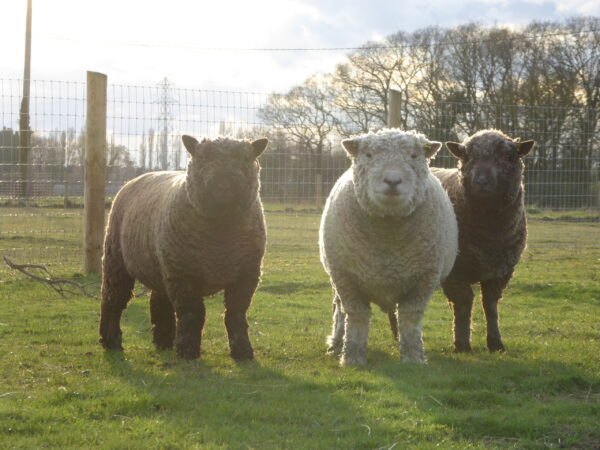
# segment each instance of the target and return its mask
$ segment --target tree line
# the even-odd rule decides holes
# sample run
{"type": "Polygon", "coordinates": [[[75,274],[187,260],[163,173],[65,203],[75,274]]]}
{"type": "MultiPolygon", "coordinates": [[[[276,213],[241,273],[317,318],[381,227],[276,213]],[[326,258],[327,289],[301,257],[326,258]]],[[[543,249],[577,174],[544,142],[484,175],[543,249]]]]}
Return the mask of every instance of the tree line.
{"type": "MultiPolygon", "coordinates": [[[[320,201],[348,164],[343,153],[338,151],[340,138],[385,126],[388,113],[388,96],[392,87],[401,94],[399,115],[402,128],[418,130],[437,140],[460,140],[482,128],[499,128],[512,136],[535,140],[539,143],[527,162],[526,180],[528,201],[544,207],[589,207],[597,204],[598,174],[600,164],[598,107],[600,102],[600,17],[577,17],[560,22],[533,22],[520,29],[471,23],[453,28],[428,27],[411,33],[397,32],[380,41],[367,43],[346,55],[345,60],[328,73],[316,73],[284,94],[270,94],[257,110],[259,126],[237,130],[223,121],[217,132],[242,137],[265,135],[271,139],[270,151],[263,154],[263,190],[275,201],[320,201]]],[[[148,170],[180,169],[186,161],[177,132],[167,136],[167,126],[164,131],[149,129],[126,146],[116,143],[110,135],[107,144],[108,181],[116,186],[135,175],[148,170]]],[[[49,180],[80,179],[85,137],[83,131],[67,130],[33,134],[29,162],[35,169],[29,173],[30,180],[49,180]]],[[[18,183],[18,132],[6,128],[0,131],[0,178],[18,183]]],[[[456,161],[443,150],[433,164],[453,167],[456,161]]],[[[14,190],[4,181],[3,195],[14,190]]]]}
{"type": "MultiPolygon", "coordinates": [[[[388,113],[388,96],[391,88],[399,91],[401,99],[399,114],[402,128],[416,129],[437,140],[460,140],[482,128],[498,128],[516,137],[537,140],[536,152],[528,160],[528,199],[545,207],[579,207],[595,205],[599,163],[600,43],[600,17],[574,17],[561,22],[533,22],[519,29],[471,23],[453,28],[428,27],[411,33],[397,32],[378,42],[368,42],[348,55],[332,72],[315,74],[283,94],[272,94],[260,112],[261,119],[268,125],[284,133],[301,148],[314,155],[315,163],[321,168],[323,155],[330,151],[339,138],[385,126],[388,113]]],[[[454,161],[445,152],[435,164],[454,165],[454,161]]]]}

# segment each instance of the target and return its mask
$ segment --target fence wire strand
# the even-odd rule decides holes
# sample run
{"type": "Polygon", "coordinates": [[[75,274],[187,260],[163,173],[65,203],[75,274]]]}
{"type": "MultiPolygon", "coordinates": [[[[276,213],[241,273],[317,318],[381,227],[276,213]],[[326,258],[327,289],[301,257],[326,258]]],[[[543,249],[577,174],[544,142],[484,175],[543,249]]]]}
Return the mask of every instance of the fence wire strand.
{"type": "MultiPolygon", "coordinates": [[[[180,170],[186,167],[187,155],[181,141],[182,134],[204,137],[229,135],[240,138],[270,137],[270,148],[261,158],[261,195],[265,206],[270,246],[278,246],[297,252],[297,256],[316,259],[316,242],[321,209],[330,189],[350,163],[338,142],[354,126],[344,114],[331,105],[335,122],[321,145],[316,147],[291,132],[288,126],[266,121],[263,109],[274,96],[264,93],[178,89],[166,79],[154,86],[109,85],[107,124],[107,207],[117,190],[127,181],[145,172],[157,170],[180,170]]],[[[31,88],[31,126],[33,133],[26,181],[21,176],[18,124],[21,80],[0,79],[0,251],[19,263],[80,266],[81,260],[84,137],[86,83],[51,81],[33,81],[31,88]],[[19,196],[21,184],[26,183],[26,197],[19,196]]],[[[571,229],[553,232],[553,226],[542,227],[530,237],[529,251],[535,254],[554,248],[593,250],[600,255],[600,225],[598,221],[600,206],[600,132],[598,111],[583,108],[454,103],[437,103],[424,108],[420,105],[409,106],[405,125],[423,132],[433,139],[443,141],[461,139],[482,128],[499,128],[511,136],[537,140],[536,150],[526,161],[526,201],[530,218],[548,222],[561,221],[574,225],[571,229]]],[[[443,149],[431,165],[454,168],[457,161],[443,149]]]]}

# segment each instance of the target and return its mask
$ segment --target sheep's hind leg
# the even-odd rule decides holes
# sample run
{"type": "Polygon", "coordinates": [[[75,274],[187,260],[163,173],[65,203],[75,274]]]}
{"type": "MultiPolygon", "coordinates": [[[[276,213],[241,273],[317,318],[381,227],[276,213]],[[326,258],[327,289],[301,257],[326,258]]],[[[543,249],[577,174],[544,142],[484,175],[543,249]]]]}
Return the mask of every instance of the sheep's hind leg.
{"type": "Polygon", "coordinates": [[[112,350],[123,350],[122,343],[122,332],[120,326],[120,322],[122,314],[132,296],[132,292],[135,281],[127,272],[123,261],[120,256],[120,252],[112,251],[106,248],[103,264],[103,275],[101,291],[101,308],[99,332],[100,332],[100,342],[105,349],[112,350]]]}
{"type": "Polygon", "coordinates": [[[470,343],[471,331],[471,314],[474,295],[471,286],[466,282],[452,282],[448,281],[443,284],[443,290],[449,301],[453,311],[454,317],[453,328],[455,352],[472,352],[470,343]]]}
{"type": "Polygon", "coordinates": [[[502,291],[507,283],[501,279],[493,279],[481,283],[482,301],[487,323],[487,346],[490,352],[505,351],[499,328],[498,303],[502,295],[502,291]]]}
{"type": "Polygon", "coordinates": [[[339,356],[342,350],[344,337],[345,325],[345,315],[342,310],[341,302],[339,297],[336,292],[334,295],[333,304],[332,331],[331,335],[327,339],[328,348],[327,349],[327,353],[332,355],[339,356]]]}
{"type": "Polygon", "coordinates": [[[426,363],[422,334],[422,321],[424,313],[423,305],[419,304],[419,307],[415,307],[414,303],[410,302],[402,302],[397,305],[397,318],[399,337],[400,357],[403,362],[407,362],[426,363]]]}
{"type": "Polygon", "coordinates": [[[388,315],[388,319],[393,338],[395,341],[399,341],[398,319],[397,316],[395,309],[387,313],[388,315]]]}
{"type": "Polygon", "coordinates": [[[150,312],[152,327],[153,342],[157,349],[169,349],[173,348],[176,327],[175,314],[173,307],[168,297],[165,292],[153,290],[150,295],[150,312]]]}
{"type": "Polygon", "coordinates": [[[225,289],[225,316],[224,321],[228,336],[231,357],[236,360],[248,360],[253,359],[254,355],[248,334],[248,325],[246,314],[259,281],[259,274],[256,273],[250,276],[246,276],[235,284],[225,289]]]}

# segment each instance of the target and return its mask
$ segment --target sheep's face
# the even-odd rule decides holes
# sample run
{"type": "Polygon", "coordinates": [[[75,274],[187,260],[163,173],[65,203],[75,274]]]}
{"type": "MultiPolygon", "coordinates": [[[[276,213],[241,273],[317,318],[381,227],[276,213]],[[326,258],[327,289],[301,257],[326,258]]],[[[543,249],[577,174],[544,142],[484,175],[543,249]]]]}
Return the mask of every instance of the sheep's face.
{"type": "Polygon", "coordinates": [[[371,215],[404,217],[410,215],[423,200],[427,189],[428,167],[429,160],[442,145],[438,142],[431,142],[422,135],[414,132],[403,132],[396,129],[385,129],[375,133],[370,133],[342,141],[343,146],[351,157],[355,193],[360,206],[371,215]]]}
{"type": "Polygon", "coordinates": [[[255,202],[259,189],[259,175],[260,167],[257,159],[267,147],[269,141],[265,138],[252,141],[221,138],[213,140],[204,139],[199,143],[195,138],[183,135],[182,139],[186,148],[191,156],[187,168],[187,185],[188,197],[195,209],[206,216],[229,216],[245,212],[255,202]]]}
{"type": "Polygon", "coordinates": [[[449,142],[445,144],[450,152],[459,158],[459,170],[467,197],[477,201],[482,201],[492,205],[511,203],[516,199],[521,189],[524,165],[522,159],[530,152],[534,145],[534,141],[527,141],[521,142],[519,138],[513,140],[498,130],[483,130],[468,138],[463,144],[449,142]]]}

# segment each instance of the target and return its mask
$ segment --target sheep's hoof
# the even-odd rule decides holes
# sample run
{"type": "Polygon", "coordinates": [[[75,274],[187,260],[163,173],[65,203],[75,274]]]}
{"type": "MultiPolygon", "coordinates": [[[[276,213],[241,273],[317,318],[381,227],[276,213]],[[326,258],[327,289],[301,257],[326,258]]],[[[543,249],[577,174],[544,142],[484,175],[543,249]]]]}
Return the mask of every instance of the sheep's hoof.
{"type": "Polygon", "coordinates": [[[154,336],[152,336],[152,341],[157,350],[171,350],[173,347],[173,343],[176,337],[171,334],[154,333],[154,336]]]}
{"type": "Polygon", "coordinates": [[[343,367],[356,367],[365,366],[367,362],[366,357],[351,357],[343,356],[340,360],[340,365],[343,367]]]}
{"type": "Polygon", "coordinates": [[[121,336],[120,334],[116,336],[111,338],[106,337],[102,337],[98,340],[102,345],[104,349],[108,350],[119,351],[123,351],[122,340],[121,336]]]}
{"type": "Polygon", "coordinates": [[[122,343],[122,332],[119,325],[118,321],[110,320],[102,316],[99,331],[100,337],[99,341],[105,349],[110,350],[116,350],[121,351],[123,350],[122,343]]]}
{"type": "Polygon", "coordinates": [[[253,350],[251,345],[247,338],[245,339],[239,339],[233,346],[230,342],[230,355],[233,359],[237,361],[248,360],[252,360],[254,357],[253,350]]]}
{"type": "Polygon", "coordinates": [[[340,365],[344,367],[357,366],[362,366],[366,365],[367,361],[367,353],[366,346],[361,345],[351,342],[345,342],[341,354],[340,365]]]}
{"type": "Polygon", "coordinates": [[[188,346],[180,346],[176,348],[176,353],[178,357],[188,360],[192,360],[196,359],[200,356],[200,352],[199,348],[192,347],[188,346]]]}
{"type": "Polygon", "coordinates": [[[326,352],[328,355],[339,356],[341,356],[340,355],[342,351],[342,344],[341,342],[337,344],[335,343],[328,342],[328,347],[326,352]]]}
{"type": "Polygon", "coordinates": [[[427,364],[427,360],[425,356],[413,356],[407,355],[401,357],[401,362],[406,363],[427,364]]]}
{"type": "Polygon", "coordinates": [[[470,343],[468,342],[455,342],[455,353],[472,353],[472,349],[470,343]]]}
{"type": "Polygon", "coordinates": [[[166,330],[161,329],[153,326],[152,331],[153,342],[157,350],[165,350],[172,349],[174,345],[174,332],[166,330]]]}
{"type": "Polygon", "coordinates": [[[492,352],[503,352],[506,350],[501,340],[489,338],[487,340],[487,346],[489,351],[492,352]]]}
{"type": "Polygon", "coordinates": [[[166,343],[156,342],[155,340],[154,344],[156,349],[159,350],[169,350],[173,349],[173,343],[166,343]]]}
{"type": "Polygon", "coordinates": [[[414,346],[402,345],[400,351],[400,358],[402,362],[410,363],[425,364],[427,363],[427,361],[423,347],[420,345],[414,346]]]}
{"type": "Polygon", "coordinates": [[[330,346],[332,347],[328,347],[326,353],[327,355],[331,355],[337,357],[339,357],[341,353],[341,349],[342,348],[330,346]]]}
{"type": "Polygon", "coordinates": [[[249,348],[245,349],[236,349],[231,351],[230,355],[234,360],[239,361],[250,360],[254,359],[253,350],[250,346],[249,348]]]}

